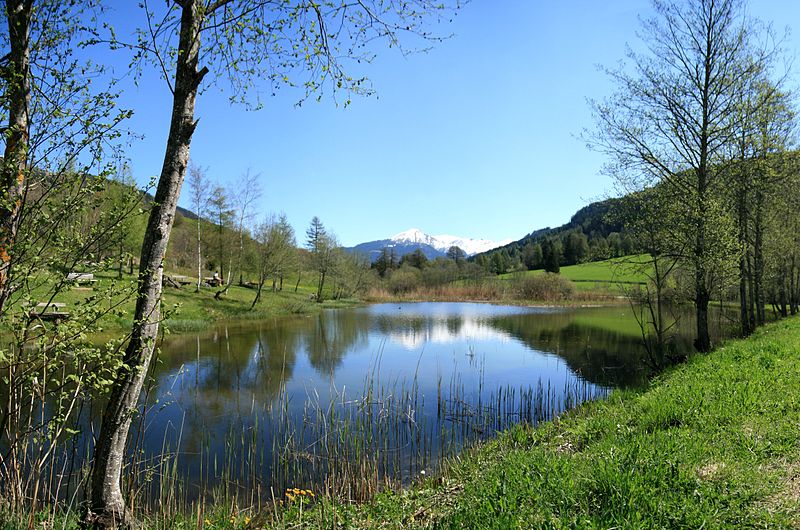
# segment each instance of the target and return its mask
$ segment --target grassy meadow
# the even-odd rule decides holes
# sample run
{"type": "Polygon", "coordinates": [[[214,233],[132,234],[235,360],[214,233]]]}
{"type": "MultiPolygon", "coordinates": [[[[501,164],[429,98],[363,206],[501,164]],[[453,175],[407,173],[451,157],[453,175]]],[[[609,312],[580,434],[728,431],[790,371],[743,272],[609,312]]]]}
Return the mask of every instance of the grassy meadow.
{"type": "MultiPolygon", "coordinates": [[[[315,277],[310,273],[301,275],[301,280],[295,292],[296,275],[291,281],[285,281],[283,290],[272,292],[271,283],[265,284],[259,303],[251,309],[252,303],[256,295],[256,289],[232,284],[227,293],[218,300],[213,297],[222,287],[203,286],[198,293],[194,284],[186,285],[178,288],[165,284],[163,306],[166,328],[173,332],[197,331],[221,320],[253,320],[284,315],[313,313],[325,308],[348,307],[361,303],[356,300],[325,300],[320,305],[312,299],[316,292],[315,277]]],[[[53,301],[67,304],[63,310],[70,312],[95,297],[105,298],[100,304],[117,309],[103,316],[98,323],[104,333],[124,332],[130,328],[135,307],[134,276],[126,274],[120,279],[116,271],[94,272],[95,283],[90,286],[84,284],[66,288],[55,297],[53,301]],[[106,294],[113,289],[114,295],[106,294]]],[[[44,289],[31,292],[32,298],[38,302],[48,301],[44,289]]]]}
{"type": "MultiPolygon", "coordinates": [[[[643,255],[634,255],[625,257],[560,267],[559,275],[575,283],[576,291],[592,291],[607,292],[614,295],[624,294],[619,284],[636,284],[648,281],[642,270],[642,263],[646,261],[647,257],[643,255]]],[[[503,279],[510,279],[519,275],[540,275],[545,273],[542,269],[520,273],[509,273],[499,276],[503,279]]]]}

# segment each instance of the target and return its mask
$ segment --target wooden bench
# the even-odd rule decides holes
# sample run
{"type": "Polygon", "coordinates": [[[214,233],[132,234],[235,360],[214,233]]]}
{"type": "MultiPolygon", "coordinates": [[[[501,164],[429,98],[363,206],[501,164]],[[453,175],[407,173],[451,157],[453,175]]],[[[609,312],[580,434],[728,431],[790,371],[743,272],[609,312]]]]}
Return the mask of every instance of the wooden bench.
{"type": "Polygon", "coordinates": [[[87,283],[91,284],[97,281],[92,273],[79,273],[73,272],[67,274],[66,279],[69,283],[70,282],[77,284],[87,283]]]}
{"type": "Polygon", "coordinates": [[[56,302],[51,302],[49,303],[40,303],[36,304],[35,308],[29,312],[29,317],[44,320],[54,321],[58,322],[69,318],[69,312],[62,310],[66,307],[66,303],[56,302]]]}
{"type": "Polygon", "coordinates": [[[204,277],[202,281],[210,286],[215,287],[222,285],[223,282],[221,278],[208,277],[204,277]]]}
{"type": "Polygon", "coordinates": [[[194,283],[193,279],[189,278],[188,276],[182,275],[174,275],[170,277],[173,279],[173,280],[181,285],[189,285],[194,283]]]}

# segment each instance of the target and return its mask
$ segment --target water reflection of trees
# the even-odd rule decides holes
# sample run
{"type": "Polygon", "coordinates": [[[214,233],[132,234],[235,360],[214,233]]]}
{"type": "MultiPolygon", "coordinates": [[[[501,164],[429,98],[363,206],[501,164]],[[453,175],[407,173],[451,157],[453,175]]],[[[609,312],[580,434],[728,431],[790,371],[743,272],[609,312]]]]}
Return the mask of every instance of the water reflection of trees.
{"type": "MultiPolygon", "coordinates": [[[[565,360],[571,369],[592,383],[613,386],[634,386],[643,384],[653,372],[647,364],[641,335],[638,329],[625,326],[625,321],[633,317],[620,315],[618,329],[613,329],[613,319],[609,319],[609,308],[597,308],[596,310],[564,311],[545,314],[521,314],[494,318],[489,321],[496,329],[504,331],[517,338],[533,349],[557,354],[565,360]],[[598,324],[592,325],[592,317],[598,317],[598,324]],[[581,320],[578,316],[587,317],[581,320]]],[[[686,355],[693,351],[691,338],[694,331],[693,314],[682,307],[673,307],[672,312],[677,320],[670,346],[675,352],[686,355]]],[[[729,310],[712,308],[712,334],[715,340],[728,335],[726,327],[729,310]]]]}
{"type": "Polygon", "coordinates": [[[306,347],[310,364],[319,374],[327,377],[332,375],[348,352],[367,345],[370,323],[370,319],[362,313],[357,311],[324,311],[311,321],[312,323],[305,338],[306,347]]]}
{"type": "Polygon", "coordinates": [[[648,375],[648,370],[644,363],[642,343],[638,338],[620,332],[577,323],[569,312],[546,315],[538,314],[524,314],[495,318],[490,321],[492,326],[507,333],[521,341],[532,349],[555,354],[564,359],[570,368],[589,382],[606,386],[635,386],[643,383],[648,375]]]}

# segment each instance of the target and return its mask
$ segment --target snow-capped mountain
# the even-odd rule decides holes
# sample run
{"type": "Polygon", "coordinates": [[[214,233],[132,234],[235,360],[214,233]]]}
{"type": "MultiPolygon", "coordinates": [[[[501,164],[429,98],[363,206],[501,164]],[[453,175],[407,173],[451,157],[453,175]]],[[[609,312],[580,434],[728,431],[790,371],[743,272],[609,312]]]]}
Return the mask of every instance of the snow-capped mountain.
{"type": "Polygon", "coordinates": [[[346,250],[370,255],[373,262],[386,247],[394,250],[395,255],[398,259],[403,256],[419,249],[430,259],[446,256],[447,250],[452,246],[458,246],[469,256],[507,244],[511,239],[498,242],[482,239],[477,239],[448,235],[431,236],[416,228],[412,228],[386,239],[362,243],[346,250]]]}
{"type": "Polygon", "coordinates": [[[399,243],[420,243],[429,245],[438,250],[445,252],[452,246],[458,246],[469,256],[490,250],[506,244],[512,241],[511,239],[496,242],[484,239],[475,239],[449,235],[445,234],[432,236],[427,234],[416,228],[412,228],[391,237],[390,240],[399,243]]]}

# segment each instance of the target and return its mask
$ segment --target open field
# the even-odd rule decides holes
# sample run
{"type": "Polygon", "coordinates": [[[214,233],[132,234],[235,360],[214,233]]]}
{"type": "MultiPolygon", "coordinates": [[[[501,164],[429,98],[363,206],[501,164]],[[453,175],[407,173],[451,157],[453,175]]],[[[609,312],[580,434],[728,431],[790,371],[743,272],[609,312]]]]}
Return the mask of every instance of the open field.
{"type": "MultiPolygon", "coordinates": [[[[618,283],[627,284],[634,284],[647,281],[646,277],[639,269],[646,256],[628,256],[623,258],[617,258],[601,261],[561,267],[559,275],[574,282],[577,290],[607,290],[618,295],[621,291],[618,283]]],[[[509,279],[519,274],[528,275],[544,274],[543,269],[521,273],[510,273],[499,276],[503,279],[509,279]]]]}

